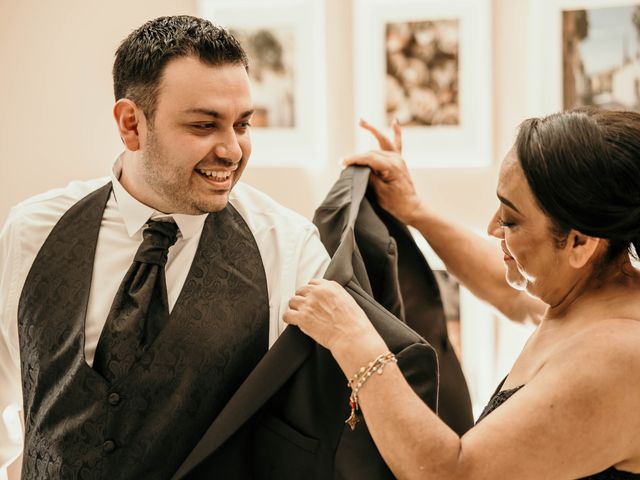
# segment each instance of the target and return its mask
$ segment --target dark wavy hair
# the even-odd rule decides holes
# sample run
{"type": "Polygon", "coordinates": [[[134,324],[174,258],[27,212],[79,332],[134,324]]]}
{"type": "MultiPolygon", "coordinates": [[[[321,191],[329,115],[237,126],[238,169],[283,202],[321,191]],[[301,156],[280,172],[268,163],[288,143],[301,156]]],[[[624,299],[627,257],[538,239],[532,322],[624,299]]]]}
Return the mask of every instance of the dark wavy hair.
{"type": "Polygon", "coordinates": [[[184,56],[193,56],[210,65],[239,64],[248,69],[247,56],[240,44],[228,31],[205,20],[190,15],[160,17],[146,23],[126,37],[117,50],[113,70],[113,78],[115,99],[128,98],[135,102],[143,111],[149,122],[152,122],[156,107],[158,90],[163,69],[171,59],[184,56]]]}
{"type": "Polygon", "coordinates": [[[640,250],[640,114],[634,112],[597,109],[576,109],[539,118],[528,119],[521,124],[516,142],[517,155],[529,185],[539,205],[552,221],[554,233],[560,244],[572,228],[587,235],[608,240],[608,250],[604,261],[614,259],[626,250],[637,255],[640,250]]]}

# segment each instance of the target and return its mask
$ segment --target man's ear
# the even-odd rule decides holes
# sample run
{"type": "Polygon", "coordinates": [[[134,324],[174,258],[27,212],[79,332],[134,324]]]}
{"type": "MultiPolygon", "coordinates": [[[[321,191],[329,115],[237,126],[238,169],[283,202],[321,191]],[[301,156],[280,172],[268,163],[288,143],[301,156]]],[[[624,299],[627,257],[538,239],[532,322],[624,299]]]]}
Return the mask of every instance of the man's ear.
{"type": "Polygon", "coordinates": [[[571,230],[567,239],[567,244],[569,248],[569,260],[571,267],[578,269],[584,267],[599,249],[605,247],[604,242],[599,238],[586,235],[575,230],[571,230]]]}
{"type": "Polygon", "coordinates": [[[141,137],[140,139],[139,126],[145,125],[144,115],[134,102],[129,99],[123,98],[117,101],[114,106],[113,112],[121,138],[127,149],[131,151],[136,151],[140,149],[141,137]]]}

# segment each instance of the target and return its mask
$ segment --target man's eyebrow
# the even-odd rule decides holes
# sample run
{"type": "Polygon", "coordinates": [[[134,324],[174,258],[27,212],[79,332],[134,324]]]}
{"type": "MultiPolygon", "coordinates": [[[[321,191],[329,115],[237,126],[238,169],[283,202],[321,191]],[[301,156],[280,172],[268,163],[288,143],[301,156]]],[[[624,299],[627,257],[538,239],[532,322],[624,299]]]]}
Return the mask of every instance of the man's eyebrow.
{"type": "MultiPolygon", "coordinates": [[[[202,114],[213,117],[213,118],[220,119],[224,118],[224,115],[214,110],[210,110],[205,108],[191,108],[184,111],[187,113],[191,113],[202,114]]],[[[240,114],[239,118],[245,118],[250,116],[254,113],[254,109],[251,109],[240,114]]]]}
{"type": "Polygon", "coordinates": [[[191,113],[202,114],[213,117],[219,119],[223,117],[220,113],[216,111],[203,108],[191,108],[184,111],[187,113],[191,113]]]}
{"type": "Polygon", "coordinates": [[[497,196],[501,203],[502,203],[509,207],[518,213],[521,213],[517,207],[510,201],[499,194],[497,194],[497,196]]]}

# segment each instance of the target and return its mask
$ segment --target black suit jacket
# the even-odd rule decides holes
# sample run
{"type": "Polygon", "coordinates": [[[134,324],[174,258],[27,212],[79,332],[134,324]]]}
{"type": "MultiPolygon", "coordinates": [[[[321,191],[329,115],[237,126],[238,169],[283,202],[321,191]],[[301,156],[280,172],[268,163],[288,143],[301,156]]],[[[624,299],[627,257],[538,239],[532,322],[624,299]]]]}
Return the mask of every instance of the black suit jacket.
{"type": "Polygon", "coordinates": [[[322,205],[317,210],[313,220],[330,255],[340,247],[347,223],[355,231],[356,250],[361,254],[362,262],[356,275],[363,289],[383,306],[403,320],[434,347],[438,355],[440,377],[438,407],[438,415],[460,436],[473,426],[473,417],[469,392],[458,360],[448,339],[445,315],[437,282],[427,262],[406,226],[380,207],[372,190],[367,187],[370,169],[362,167],[351,167],[344,170],[322,205]]]}
{"type": "MultiPolygon", "coordinates": [[[[362,417],[354,432],[344,423],[350,412],[347,380],[328,351],[311,340],[294,327],[288,327],[235,394],[182,465],[174,478],[289,479],[319,480],[332,479],[385,479],[393,477],[375,447],[362,417]]],[[[435,351],[427,342],[372,298],[365,267],[356,243],[354,226],[359,207],[354,203],[341,228],[340,238],[325,276],[343,285],[363,309],[388,346],[397,356],[399,366],[412,387],[431,409],[436,410],[438,371],[435,351]]]]}

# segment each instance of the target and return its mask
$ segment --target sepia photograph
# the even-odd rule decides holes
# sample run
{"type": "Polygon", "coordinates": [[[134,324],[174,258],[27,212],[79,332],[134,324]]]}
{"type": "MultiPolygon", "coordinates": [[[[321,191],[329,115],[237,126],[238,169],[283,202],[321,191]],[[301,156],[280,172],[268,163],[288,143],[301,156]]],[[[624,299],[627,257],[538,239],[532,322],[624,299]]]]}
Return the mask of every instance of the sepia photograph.
{"type": "Polygon", "coordinates": [[[631,110],[640,111],[640,4],[629,5],[573,10],[562,10],[562,46],[563,108],[568,109],[581,106],[593,106],[621,110],[631,110]]]}
{"type": "MultiPolygon", "coordinates": [[[[422,168],[462,168],[487,166],[491,159],[492,152],[491,115],[491,96],[490,3],[486,0],[477,1],[453,0],[445,3],[437,0],[356,0],[354,10],[354,40],[353,53],[355,72],[355,116],[381,126],[389,126],[395,118],[403,129],[403,148],[410,166],[422,168]]],[[[356,132],[356,143],[359,148],[365,149],[373,147],[365,132],[356,132]]]]}
{"type": "Polygon", "coordinates": [[[250,66],[249,75],[252,82],[255,111],[252,120],[252,127],[291,128],[295,126],[295,100],[294,81],[295,33],[293,27],[277,27],[245,28],[230,28],[231,33],[239,40],[246,50],[250,66]]]}
{"type": "Polygon", "coordinates": [[[201,15],[224,26],[241,44],[248,58],[248,70],[254,114],[251,119],[252,161],[254,165],[286,167],[305,165],[321,165],[324,161],[324,149],[326,144],[324,120],[327,106],[325,90],[326,78],[323,4],[314,0],[274,0],[268,3],[261,0],[198,0],[198,7],[201,15]]]}
{"type": "Polygon", "coordinates": [[[460,125],[459,90],[458,80],[459,72],[459,19],[445,19],[390,23],[386,24],[385,33],[386,67],[385,93],[387,124],[396,117],[401,125],[412,126],[460,125]]]}

